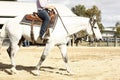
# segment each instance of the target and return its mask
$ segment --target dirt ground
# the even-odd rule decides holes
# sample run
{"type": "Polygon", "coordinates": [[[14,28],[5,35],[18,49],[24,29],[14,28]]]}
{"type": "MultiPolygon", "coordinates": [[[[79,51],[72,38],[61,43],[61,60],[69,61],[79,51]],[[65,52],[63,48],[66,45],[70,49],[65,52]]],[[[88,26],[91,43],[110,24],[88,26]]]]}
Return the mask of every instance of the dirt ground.
{"type": "Polygon", "coordinates": [[[44,47],[40,47],[34,46],[32,47],[21,47],[19,51],[16,55],[15,57],[15,61],[17,66],[18,73],[13,75],[12,75],[6,70],[9,70],[11,68],[9,56],[7,54],[6,49],[7,47],[2,48],[2,51],[0,55],[0,80],[40,80],[120,80],[120,47],[68,47],[68,54],[69,64],[71,69],[74,74],[70,75],[70,74],[66,72],[65,66],[61,56],[61,54],[58,48],[56,47],[51,51],[42,65],[41,69],[40,70],[40,76],[37,76],[33,75],[31,71],[34,70],[34,66],[38,63],[39,60],[44,47]]]}

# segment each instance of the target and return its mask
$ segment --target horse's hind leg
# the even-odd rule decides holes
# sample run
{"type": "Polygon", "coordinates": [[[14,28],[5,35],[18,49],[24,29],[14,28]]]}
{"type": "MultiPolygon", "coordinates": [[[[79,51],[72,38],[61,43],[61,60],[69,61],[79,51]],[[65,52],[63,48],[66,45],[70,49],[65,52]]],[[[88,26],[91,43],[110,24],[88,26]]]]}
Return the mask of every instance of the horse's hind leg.
{"type": "Polygon", "coordinates": [[[10,42],[10,45],[7,50],[8,54],[9,55],[12,67],[10,72],[12,73],[16,73],[16,65],[14,61],[15,61],[14,58],[15,55],[19,48],[20,47],[16,44],[14,44],[10,42]]]}
{"type": "Polygon", "coordinates": [[[59,48],[61,52],[63,59],[64,60],[67,71],[67,72],[72,74],[72,73],[68,64],[67,49],[67,48],[66,44],[63,44],[59,45],[59,48]]]}

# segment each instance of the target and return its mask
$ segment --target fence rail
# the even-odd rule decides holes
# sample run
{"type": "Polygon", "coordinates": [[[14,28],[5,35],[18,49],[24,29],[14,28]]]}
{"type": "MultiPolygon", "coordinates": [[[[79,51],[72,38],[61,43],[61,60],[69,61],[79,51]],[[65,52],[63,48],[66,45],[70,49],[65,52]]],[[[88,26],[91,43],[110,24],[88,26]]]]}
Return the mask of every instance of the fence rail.
{"type": "MultiPolygon", "coordinates": [[[[82,46],[95,47],[120,47],[120,41],[117,41],[117,43],[113,41],[108,41],[96,42],[90,43],[86,41],[81,41],[77,44],[79,45],[77,45],[72,41],[73,42],[69,42],[68,45],[69,46],[82,46]]],[[[10,38],[5,38],[3,41],[2,45],[4,46],[8,46],[10,42],[9,39],[10,38]]],[[[0,39],[1,40],[1,37],[0,39]]],[[[0,41],[0,42],[1,42],[2,41],[0,41]]]]}

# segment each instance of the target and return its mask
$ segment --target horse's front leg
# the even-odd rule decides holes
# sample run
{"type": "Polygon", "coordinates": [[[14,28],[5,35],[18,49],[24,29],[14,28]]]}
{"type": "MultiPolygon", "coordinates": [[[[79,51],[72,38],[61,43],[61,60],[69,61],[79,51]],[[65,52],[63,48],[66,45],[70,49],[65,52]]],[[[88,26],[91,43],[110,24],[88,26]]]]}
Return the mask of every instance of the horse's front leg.
{"type": "Polygon", "coordinates": [[[66,44],[63,44],[59,45],[59,48],[61,52],[63,59],[65,63],[66,68],[68,73],[72,74],[72,72],[68,64],[67,49],[67,48],[66,44]]]}
{"type": "Polygon", "coordinates": [[[35,74],[35,75],[39,76],[37,75],[41,75],[39,74],[39,70],[41,66],[41,65],[50,51],[54,46],[55,45],[51,43],[47,43],[41,57],[36,67],[35,74]]]}

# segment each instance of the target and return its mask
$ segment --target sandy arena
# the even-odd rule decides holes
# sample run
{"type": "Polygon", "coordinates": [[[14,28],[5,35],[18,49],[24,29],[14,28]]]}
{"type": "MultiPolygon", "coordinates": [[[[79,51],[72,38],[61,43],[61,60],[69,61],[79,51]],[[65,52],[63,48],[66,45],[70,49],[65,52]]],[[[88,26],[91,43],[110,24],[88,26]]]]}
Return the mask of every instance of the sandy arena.
{"type": "Polygon", "coordinates": [[[19,51],[16,55],[15,57],[15,61],[17,66],[18,73],[13,75],[10,74],[8,70],[11,68],[10,61],[9,57],[6,51],[6,49],[7,47],[2,48],[2,52],[0,55],[0,80],[120,80],[120,47],[68,47],[68,54],[69,64],[71,69],[74,74],[72,75],[66,72],[65,66],[60,52],[58,48],[56,47],[51,51],[46,59],[42,65],[41,69],[40,70],[40,76],[36,76],[31,72],[34,68],[34,67],[38,62],[40,58],[42,52],[44,48],[45,47],[39,47],[36,46],[32,47],[21,47],[19,51]]]}

